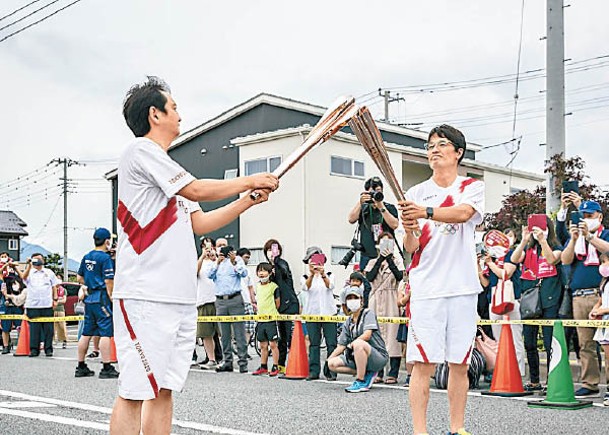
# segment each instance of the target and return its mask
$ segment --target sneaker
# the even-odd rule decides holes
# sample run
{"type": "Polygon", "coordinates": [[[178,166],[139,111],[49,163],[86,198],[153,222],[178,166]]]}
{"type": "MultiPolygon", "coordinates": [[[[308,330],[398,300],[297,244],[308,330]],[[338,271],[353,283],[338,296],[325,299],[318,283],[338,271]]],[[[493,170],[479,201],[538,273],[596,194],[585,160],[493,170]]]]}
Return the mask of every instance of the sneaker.
{"type": "Polygon", "coordinates": [[[98,358],[100,354],[99,351],[95,350],[94,350],[85,357],[90,358],[98,358]]]}
{"type": "Polygon", "coordinates": [[[345,388],[345,391],[351,393],[368,392],[369,388],[365,382],[360,381],[356,379],[353,383],[353,384],[345,388]]]}
{"type": "Polygon", "coordinates": [[[10,352],[10,347],[8,346],[4,346],[2,352],[2,354],[9,354],[10,352]]]}
{"type": "Polygon", "coordinates": [[[278,366],[279,372],[281,374],[285,374],[286,372],[286,367],[281,365],[278,366]]]}
{"type": "Polygon", "coordinates": [[[533,383],[529,382],[524,385],[524,390],[528,392],[538,391],[542,391],[543,389],[542,385],[539,383],[533,383]]]}
{"type": "Polygon", "coordinates": [[[102,379],[109,379],[118,378],[119,376],[119,372],[112,366],[107,370],[102,369],[99,373],[99,378],[102,379]]]}
{"type": "Polygon", "coordinates": [[[404,384],[403,383],[403,387],[404,387],[408,388],[409,386],[410,381],[411,379],[411,375],[408,375],[404,384]]]}
{"type": "Polygon", "coordinates": [[[275,377],[279,375],[279,370],[276,366],[269,371],[269,376],[271,377],[275,377]]]}
{"type": "Polygon", "coordinates": [[[224,364],[216,367],[216,372],[233,372],[233,367],[232,365],[224,364]]]}
{"type": "Polygon", "coordinates": [[[62,349],[67,349],[67,342],[65,341],[63,341],[62,345],[62,349]]]}
{"type": "Polygon", "coordinates": [[[318,380],[320,379],[320,376],[318,375],[309,375],[306,379],[307,381],[318,380]]]}
{"type": "Polygon", "coordinates": [[[239,368],[239,373],[243,374],[247,374],[248,373],[248,369],[247,366],[243,366],[239,368]]]}
{"type": "Polygon", "coordinates": [[[252,373],[252,375],[257,376],[265,375],[269,374],[269,372],[267,368],[259,367],[257,370],[252,373]]]}
{"type": "Polygon", "coordinates": [[[377,378],[377,372],[366,372],[364,379],[364,384],[366,385],[367,389],[370,389],[374,383],[376,378],[377,378]]]}
{"type": "Polygon", "coordinates": [[[468,432],[463,428],[462,428],[458,430],[458,432],[453,433],[449,431],[446,433],[449,435],[472,435],[472,434],[468,432]]]}
{"type": "Polygon", "coordinates": [[[47,351],[49,352],[45,352],[45,356],[48,357],[53,357],[53,351],[47,351]]]}
{"type": "Polygon", "coordinates": [[[575,391],[575,398],[600,397],[599,396],[599,390],[594,390],[584,387],[582,387],[575,391]]]}
{"type": "Polygon", "coordinates": [[[95,372],[94,371],[90,369],[85,365],[84,367],[77,367],[75,370],[75,377],[79,378],[80,377],[87,377],[94,376],[95,372]]]}
{"type": "Polygon", "coordinates": [[[605,393],[603,400],[603,404],[604,406],[608,406],[609,408],[609,392],[605,393]]]}
{"type": "Polygon", "coordinates": [[[199,364],[199,368],[203,370],[213,370],[219,365],[215,362],[217,361],[213,361],[207,360],[209,361],[199,364]]]}

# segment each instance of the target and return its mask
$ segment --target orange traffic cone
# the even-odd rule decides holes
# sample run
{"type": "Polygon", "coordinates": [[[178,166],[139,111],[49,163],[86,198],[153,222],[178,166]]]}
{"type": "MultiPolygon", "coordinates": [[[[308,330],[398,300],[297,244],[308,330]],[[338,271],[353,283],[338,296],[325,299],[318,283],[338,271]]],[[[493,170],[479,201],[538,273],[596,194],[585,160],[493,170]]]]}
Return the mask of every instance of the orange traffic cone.
{"type": "Polygon", "coordinates": [[[309,374],[308,359],[304,335],[301,321],[296,320],[295,323],[285,376],[281,379],[292,379],[294,380],[307,378],[309,374]]]}
{"type": "Polygon", "coordinates": [[[110,355],[109,362],[112,363],[117,363],[117,355],[115,342],[113,337],[110,337],[110,355]]]}
{"type": "Polygon", "coordinates": [[[29,356],[30,352],[30,339],[29,322],[25,320],[22,320],[21,327],[18,340],[18,344],[16,349],[13,356],[29,356]]]}
{"type": "Polygon", "coordinates": [[[510,324],[503,324],[501,334],[499,341],[497,358],[490,390],[481,392],[481,394],[508,397],[531,395],[533,393],[524,391],[513,340],[512,330],[510,324]]]}

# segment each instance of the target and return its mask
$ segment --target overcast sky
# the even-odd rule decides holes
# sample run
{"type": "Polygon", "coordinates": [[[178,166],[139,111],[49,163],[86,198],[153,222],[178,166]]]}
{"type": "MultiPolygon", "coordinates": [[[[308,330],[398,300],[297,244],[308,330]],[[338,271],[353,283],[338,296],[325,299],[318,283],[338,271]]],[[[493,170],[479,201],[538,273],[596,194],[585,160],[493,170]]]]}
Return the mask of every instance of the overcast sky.
{"type": "MultiPolygon", "coordinates": [[[[445,121],[463,129],[468,140],[487,145],[511,140],[514,82],[441,92],[426,85],[514,74],[517,68],[522,1],[327,1],[241,1],[205,2],[193,0],[83,0],[50,19],[0,43],[0,78],[5,96],[1,120],[2,170],[0,174],[0,209],[11,208],[28,223],[29,242],[40,243],[52,251],[62,252],[62,204],[53,188],[59,181],[55,173],[35,184],[21,183],[19,192],[2,188],[6,182],[45,165],[51,159],[64,156],[90,163],[86,167],[70,167],[69,178],[102,180],[103,173],[113,168],[120,153],[131,136],[122,119],[121,106],[125,91],[148,74],[161,76],[170,84],[181,114],[183,132],[263,91],[325,106],[344,93],[361,97],[380,118],[383,100],[371,97],[377,88],[423,88],[425,92],[398,90],[406,100],[392,105],[390,117],[394,122],[423,123],[422,129],[445,121]],[[46,188],[50,194],[34,196],[37,200],[25,202],[26,184],[32,194],[46,188]]],[[[588,172],[597,184],[609,185],[606,165],[609,149],[605,144],[609,135],[609,58],[585,61],[609,53],[609,29],[605,23],[609,5],[601,0],[573,0],[565,12],[565,56],[568,68],[581,69],[566,75],[567,116],[567,155],[581,155],[588,164],[588,172]]],[[[545,156],[544,78],[531,79],[532,74],[522,74],[515,136],[524,136],[513,167],[541,173],[545,156]]],[[[110,225],[110,187],[102,181],[81,181],[76,193],[69,196],[70,256],[78,260],[91,246],[92,227],[110,225]]],[[[521,72],[545,67],[545,1],[525,1],[521,72]]],[[[478,159],[506,166],[512,146],[502,146],[479,153],[478,159]]],[[[1,38],[72,1],[63,0],[27,19],[0,31],[1,38]]],[[[0,16],[6,15],[30,0],[1,0],[0,16]]],[[[0,21],[1,28],[52,0],[43,0],[18,14],[0,21]]]]}

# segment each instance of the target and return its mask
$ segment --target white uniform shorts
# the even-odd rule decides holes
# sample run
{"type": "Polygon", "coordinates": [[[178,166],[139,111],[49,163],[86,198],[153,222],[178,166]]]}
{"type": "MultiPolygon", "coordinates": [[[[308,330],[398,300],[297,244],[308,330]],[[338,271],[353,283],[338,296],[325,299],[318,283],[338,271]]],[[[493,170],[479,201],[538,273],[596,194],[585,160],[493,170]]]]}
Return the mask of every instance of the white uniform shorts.
{"type": "Polygon", "coordinates": [[[182,391],[188,375],[195,343],[197,320],[197,309],[195,305],[175,304],[129,299],[114,299],[114,330],[119,370],[119,396],[125,399],[136,400],[147,400],[157,398],[160,389],[182,391]]]}
{"type": "Polygon", "coordinates": [[[468,364],[470,360],[477,329],[477,294],[410,301],[411,318],[408,329],[407,350],[407,362],[441,363],[445,362],[460,364],[468,364]]]}

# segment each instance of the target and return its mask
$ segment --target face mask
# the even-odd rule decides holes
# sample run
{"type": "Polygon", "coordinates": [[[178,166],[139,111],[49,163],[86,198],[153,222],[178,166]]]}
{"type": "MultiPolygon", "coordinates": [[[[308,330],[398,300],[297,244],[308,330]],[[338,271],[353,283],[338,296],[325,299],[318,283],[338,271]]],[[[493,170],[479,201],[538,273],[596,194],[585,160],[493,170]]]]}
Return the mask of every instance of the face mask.
{"type": "Polygon", "coordinates": [[[41,260],[33,260],[32,263],[33,266],[43,266],[44,264],[45,263],[41,260]]]}
{"type": "Polygon", "coordinates": [[[19,292],[20,290],[20,286],[18,282],[16,282],[12,284],[12,290],[15,292],[19,292]]]}
{"type": "Polygon", "coordinates": [[[105,247],[108,252],[111,248],[112,244],[110,240],[108,240],[107,242],[106,240],[105,247]]]}
{"type": "Polygon", "coordinates": [[[346,305],[348,309],[350,312],[354,312],[358,310],[361,306],[361,301],[358,299],[351,299],[346,301],[346,305]]]}
{"type": "Polygon", "coordinates": [[[268,276],[266,277],[261,277],[260,279],[260,283],[265,284],[269,282],[270,277],[268,276]]]}
{"type": "Polygon", "coordinates": [[[609,276],[609,264],[601,264],[599,267],[599,272],[603,277],[608,278],[609,276]]]}
{"type": "MultiPolygon", "coordinates": [[[[545,230],[541,232],[544,234],[544,237],[547,241],[548,231],[549,230],[545,230]]],[[[538,240],[537,236],[533,233],[533,238],[536,240],[538,240]]]]}
{"type": "Polygon", "coordinates": [[[515,238],[511,237],[508,237],[508,238],[510,242],[510,246],[513,246],[515,243],[515,238]]]}
{"type": "Polygon", "coordinates": [[[272,255],[272,251],[270,250],[269,250],[266,252],[267,258],[272,260],[275,257],[272,255]]]}
{"type": "Polygon", "coordinates": [[[596,231],[600,226],[600,220],[596,218],[586,218],[588,219],[583,219],[583,220],[587,225],[589,231],[592,232],[596,231]]]}
{"type": "Polygon", "coordinates": [[[9,260],[10,259],[6,258],[2,257],[4,258],[0,258],[0,263],[5,263],[9,261],[9,260]]]}

